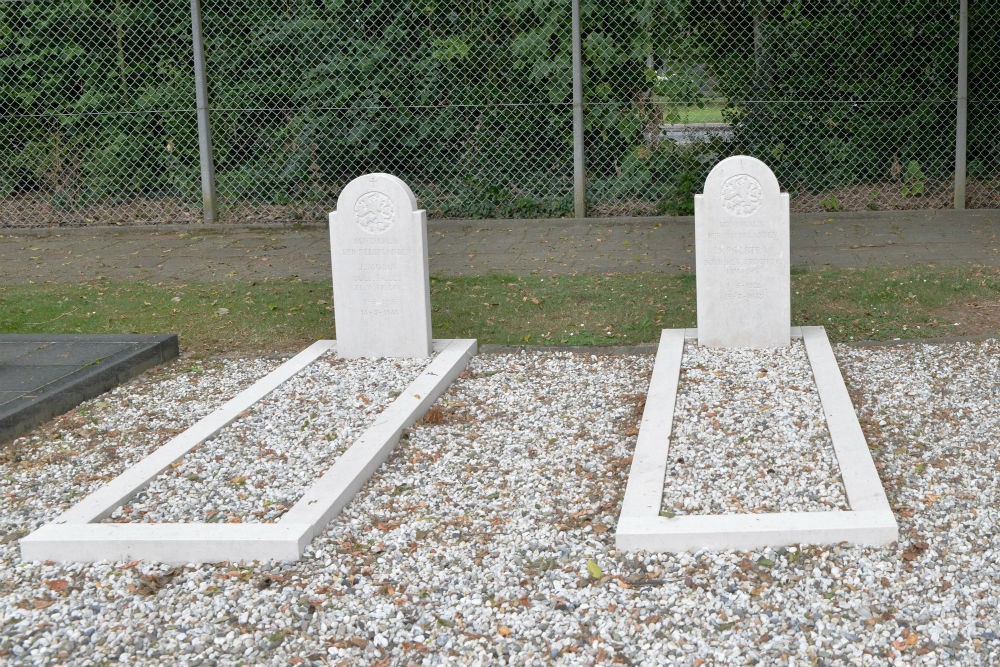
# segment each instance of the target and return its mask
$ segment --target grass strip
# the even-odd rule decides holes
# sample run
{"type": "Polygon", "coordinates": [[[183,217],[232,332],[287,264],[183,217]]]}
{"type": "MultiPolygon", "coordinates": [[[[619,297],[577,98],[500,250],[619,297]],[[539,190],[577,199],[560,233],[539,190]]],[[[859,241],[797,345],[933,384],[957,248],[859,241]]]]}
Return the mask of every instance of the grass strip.
{"type": "MultiPolygon", "coordinates": [[[[0,286],[0,333],[179,333],[183,350],[194,355],[290,352],[298,350],[314,340],[335,337],[330,282],[297,280],[250,282],[228,281],[176,283],[113,282],[55,283],[0,286]]],[[[625,344],[654,341],[663,327],[695,327],[695,276],[644,273],[583,276],[484,276],[461,278],[433,277],[431,283],[434,335],[440,338],[477,337],[482,344],[625,344]]],[[[1000,329],[1000,268],[981,266],[926,266],[810,271],[795,269],[792,276],[792,324],[825,326],[832,340],[882,340],[998,333],[1000,329]]]]}

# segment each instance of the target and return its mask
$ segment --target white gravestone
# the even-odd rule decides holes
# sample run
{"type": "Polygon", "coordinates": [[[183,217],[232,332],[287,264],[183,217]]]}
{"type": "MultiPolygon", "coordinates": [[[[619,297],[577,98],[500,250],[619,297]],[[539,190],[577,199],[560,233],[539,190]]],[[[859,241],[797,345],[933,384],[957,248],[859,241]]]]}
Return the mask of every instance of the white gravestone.
{"type": "Polygon", "coordinates": [[[430,356],[432,345],[427,251],[426,212],[418,209],[415,195],[402,180],[390,174],[377,173],[363,176],[351,181],[339,196],[336,211],[329,213],[337,348],[338,356],[347,358],[370,357],[422,358],[430,356]]]}
{"type": "Polygon", "coordinates": [[[713,168],[706,181],[703,194],[695,196],[695,221],[697,324],[699,344],[711,347],[736,347],[765,348],[790,345],[790,289],[789,196],[780,192],[778,181],[772,172],[762,161],[746,156],[733,156],[722,161],[713,168]]]}

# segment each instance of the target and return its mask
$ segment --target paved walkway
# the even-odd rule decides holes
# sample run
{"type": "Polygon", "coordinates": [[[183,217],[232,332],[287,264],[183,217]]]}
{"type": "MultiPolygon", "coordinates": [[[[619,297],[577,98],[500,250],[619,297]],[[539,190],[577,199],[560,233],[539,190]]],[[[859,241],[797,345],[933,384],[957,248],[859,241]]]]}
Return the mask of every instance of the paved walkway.
{"type": "MultiPolygon", "coordinates": [[[[95,279],[165,281],[285,279],[291,277],[327,280],[330,276],[329,240],[324,224],[297,226],[259,226],[213,225],[22,229],[0,229],[0,278],[5,283],[80,281],[95,279]]],[[[436,275],[454,276],[496,273],[543,275],[649,271],[690,272],[694,263],[694,218],[611,218],[535,220],[433,221],[429,223],[430,269],[436,275]]],[[[793,214],[791,227],[792,265],[805,267],[975,263],[1000,265],[1000,211],[938,211],[818,214],[793,214]]]]}

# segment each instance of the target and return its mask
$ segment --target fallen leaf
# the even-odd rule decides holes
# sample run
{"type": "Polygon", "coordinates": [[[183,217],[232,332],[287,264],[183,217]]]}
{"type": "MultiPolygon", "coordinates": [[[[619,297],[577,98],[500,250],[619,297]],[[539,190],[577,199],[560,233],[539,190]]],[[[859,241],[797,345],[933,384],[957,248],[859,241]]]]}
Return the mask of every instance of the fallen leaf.
{"type": "Polygon", "coordinates": [[[61,579],[51,580],[46,582],[46,585],[53,591],[58,592],[62,592],[67,588],[68,584],[67,580],[61,579]]]}
{"type": "Polygon", "coordinates": [[[911,547],[905,550],[902,555],[904,560],[911,561],[917,558],[922,553],[927,550],[929,546],[927,542],[919,541],[914,543],[911,547]]]}
{"type": "Polygon", "coordinates": [[[510,628],[506,626],[500,626],[498,630],[498,634],[503,637],[506,637],[510,636],[511,632],[510,628]]]}
{"type": "Polygon", "coordinates": [[[587,571],[590,576],[595,579],[600,579],[603,575],[603,571],[596,561],[592,559],[588,559],[586,566],[587,571]]]}

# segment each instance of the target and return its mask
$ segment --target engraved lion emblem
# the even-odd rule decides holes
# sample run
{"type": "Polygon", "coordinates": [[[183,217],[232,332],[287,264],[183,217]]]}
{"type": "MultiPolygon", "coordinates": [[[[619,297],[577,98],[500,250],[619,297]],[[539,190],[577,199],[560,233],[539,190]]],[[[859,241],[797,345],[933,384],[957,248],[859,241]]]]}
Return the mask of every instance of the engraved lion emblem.
{"type": "Polygon", "coordinates": [[[763,196],[761,184],[754,178],[746,174],[740,174],[731,177],[724,182],[722,188],[722,202],[725,209],[730,213],[737,216],[744,217],[751,215],[760,208],[763,196]]]}
{"type": "Polygon", "coordinates": [[[395,218],[395,208],[390,198],[381,192],[373,191],[361,195],[357,200],[354,207],[354,212],[357,223],[361,229],[369,233],[376,234],[384,233],[390,229],[395,218]]]}

